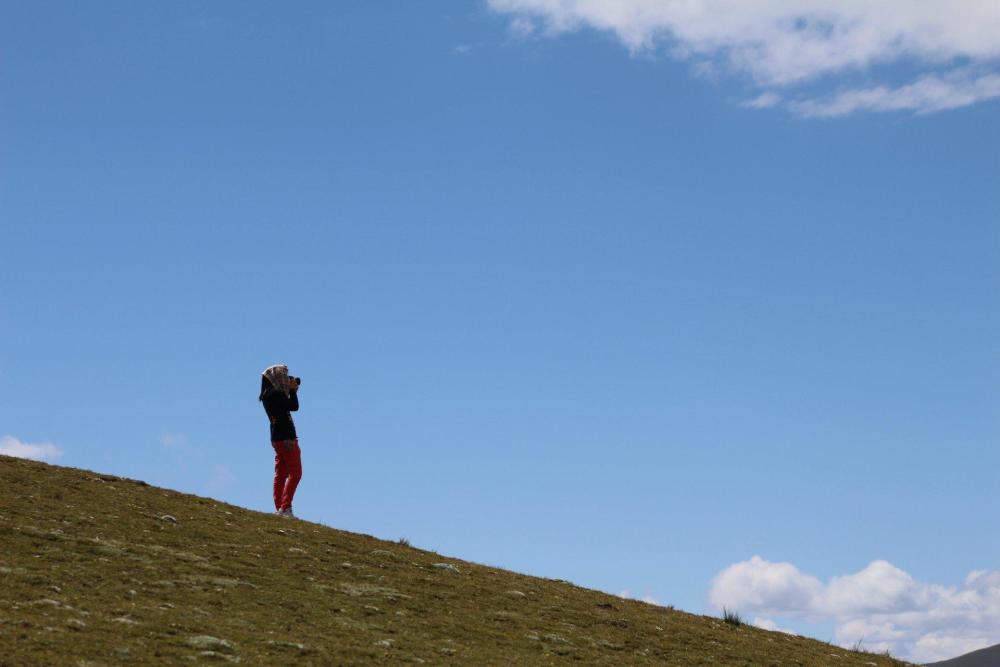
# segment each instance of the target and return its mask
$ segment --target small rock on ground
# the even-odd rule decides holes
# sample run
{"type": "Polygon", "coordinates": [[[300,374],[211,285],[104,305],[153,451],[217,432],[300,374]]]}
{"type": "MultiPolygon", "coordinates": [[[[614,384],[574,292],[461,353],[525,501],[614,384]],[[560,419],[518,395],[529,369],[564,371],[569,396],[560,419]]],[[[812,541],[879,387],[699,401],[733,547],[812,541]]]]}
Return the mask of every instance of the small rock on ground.
{"type": "Polygon", "coordinates": [[[237,656],[224,654],[216,651],[207,650],[205,651],[200,651],[197,656],[203,658],[226,661],[232,663],[238,663],[242,660],[237,656]]]}
{"type": "Polygon", "coordinates": [[[227,640],[205,635],[188,637],[185,643],[190,647],[207,651],[221,651],[230,652],[234,650],[233,644],[227,640]]]}
{"type": "Polygon", "coordinates": [[[447,563],[437,563],[432,566],[433,568],[458,574],[460,574],[460,570],[455,566],[451,564],[447,563]]]}
{"type": "Polygon", "coordinates": [[[267,640],[265,644],[272,647],[281,648],[293,649],[304,652],[307,651],[307,647],[302,643],[287,641],[281,641],[267,640]]]}

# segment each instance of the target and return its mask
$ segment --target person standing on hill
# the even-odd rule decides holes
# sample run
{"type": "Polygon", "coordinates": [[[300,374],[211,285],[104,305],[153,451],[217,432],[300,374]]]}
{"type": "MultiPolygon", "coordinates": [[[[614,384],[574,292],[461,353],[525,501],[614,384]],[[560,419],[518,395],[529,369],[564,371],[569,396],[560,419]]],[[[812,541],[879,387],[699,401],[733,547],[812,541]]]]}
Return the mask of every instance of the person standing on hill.
{"type": "Polygon", "coordinates": [[[277,515],[293,517],[292,503],[295,492],[302,475],[301,456],[294,422],[290,413],[299,409],[298,392],[301,382],[300,378],[289,376],[287,365],[280,364],[268,367],[262,374],[259,399],[262,403],[270,422],[270,433],[272,446],[275,452],[275,472],[273,484],[273,498],[277,515]]]}

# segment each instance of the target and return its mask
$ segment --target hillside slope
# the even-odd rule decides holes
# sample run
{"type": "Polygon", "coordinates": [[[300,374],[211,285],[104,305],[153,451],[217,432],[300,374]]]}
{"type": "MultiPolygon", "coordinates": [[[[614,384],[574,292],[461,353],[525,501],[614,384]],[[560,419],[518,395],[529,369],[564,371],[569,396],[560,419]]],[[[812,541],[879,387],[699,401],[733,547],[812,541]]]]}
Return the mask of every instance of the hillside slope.
{"type": "Polygon", "coordinates": [[[951,659],[926,665],[926,667],[997,667],[1000,663],[1000,645],[996,645],[976,651],[951,659]]]}
{"type": "Polygon", "coordinates": [[[820,642],[742,626],[616,597],[563,582],[530,577],[310,523],[265,514],[116,477],[0,456],[0,665],[190,664],[190,660],[269,665],[278,664],[331,665],[384,663],[461,664],[711,665],[886,666],[903,664],[886,657],[852,652],[820,642]]]}

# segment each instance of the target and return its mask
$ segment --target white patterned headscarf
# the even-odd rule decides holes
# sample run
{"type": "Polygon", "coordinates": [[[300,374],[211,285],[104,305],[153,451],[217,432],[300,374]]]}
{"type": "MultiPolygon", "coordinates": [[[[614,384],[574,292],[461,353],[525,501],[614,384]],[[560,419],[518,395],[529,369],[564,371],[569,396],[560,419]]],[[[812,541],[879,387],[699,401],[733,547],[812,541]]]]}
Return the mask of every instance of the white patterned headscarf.
{"type": "Polygon", "coordinates": [[[273,387],[286,394],[289,393],[291,383],[289,378],[287,365],[281,364],[277,364],[269,367],[263,371],[262,375],[270,382],[273,387]]]}

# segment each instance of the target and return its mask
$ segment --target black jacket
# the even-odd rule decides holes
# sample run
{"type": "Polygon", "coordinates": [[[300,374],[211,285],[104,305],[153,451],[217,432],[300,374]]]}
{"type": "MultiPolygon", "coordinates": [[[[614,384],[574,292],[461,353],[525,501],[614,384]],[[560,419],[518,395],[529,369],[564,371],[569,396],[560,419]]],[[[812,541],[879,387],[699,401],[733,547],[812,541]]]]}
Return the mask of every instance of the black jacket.
{"type": "Polygon", "coordinates": [[[262,403],[270,421],[271,441],[293,440],[297,438],[294,422],[290,413],[299,409],[297,390],[293,390],[287,395],[276,389],[270,388],[263,394],[262,403]]]}

